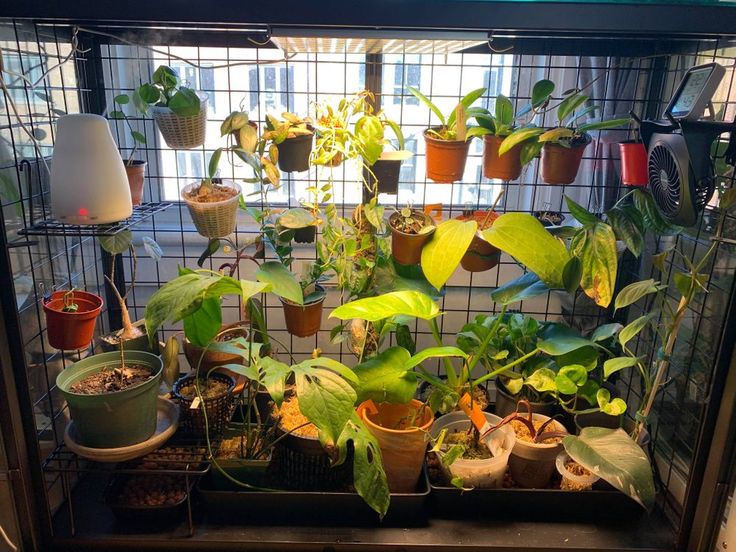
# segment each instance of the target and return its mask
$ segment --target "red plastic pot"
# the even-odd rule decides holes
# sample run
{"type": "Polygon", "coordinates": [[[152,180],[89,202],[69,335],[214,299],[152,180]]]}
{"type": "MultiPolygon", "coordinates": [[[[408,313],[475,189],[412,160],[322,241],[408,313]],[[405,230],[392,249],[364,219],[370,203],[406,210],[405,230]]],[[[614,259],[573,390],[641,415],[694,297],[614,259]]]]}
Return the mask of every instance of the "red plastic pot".
{"type": "Polygon", "coordinates": [[[622,181],[625,186],[646,186],[648,183],[648,158],[646,149],[643,143],[634,141],[619,143],[619,148],[621,159],[621,167],[622,181]]]}
{"type": "Polygon", "coordinates": [[[52,347],[62,350],[72,350],[86,348],[92,340],[97,318],[100,313],[103,303],[100,297],[92,293],[81,291],[73,291],[73,302],[77,304],[78,308],[75,312],[63,312],[65,291],[55,291],[48,300],[44,301],[43,306],[46,316],[46,321],[48,341],[52,347]]]}

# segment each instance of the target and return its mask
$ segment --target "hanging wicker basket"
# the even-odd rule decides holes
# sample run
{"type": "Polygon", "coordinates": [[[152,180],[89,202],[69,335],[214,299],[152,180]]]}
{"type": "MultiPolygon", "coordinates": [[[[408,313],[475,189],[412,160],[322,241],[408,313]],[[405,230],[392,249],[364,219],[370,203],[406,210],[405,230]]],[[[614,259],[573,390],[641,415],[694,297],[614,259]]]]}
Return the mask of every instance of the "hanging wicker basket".
{"type": "Polygon", "coordinates": [[[186,203],[195,226],[199,234],[208,238],[218,238],[225,237],[233,233],[236,227],[237,210],[241,191],[240,186],[233,181],[223,180],[219,185],[234,189],[238,192],[230,198],[215,202],[197,202],[189,198],[188,194],[200,186],[200,182],[191,183],[182,189],[181,198],[186,203]]]}
{"type": "Polygon", "coordinates": [[[152,115],[168,147],[174,149],[190,149],[202,146],[205,141],[207,118],[207,94],[199,92],[197,94],[200,98],[200,110],[198,114],[193,116],[180,116],[173,113],[169,107],[151,107],[152,115]]]}

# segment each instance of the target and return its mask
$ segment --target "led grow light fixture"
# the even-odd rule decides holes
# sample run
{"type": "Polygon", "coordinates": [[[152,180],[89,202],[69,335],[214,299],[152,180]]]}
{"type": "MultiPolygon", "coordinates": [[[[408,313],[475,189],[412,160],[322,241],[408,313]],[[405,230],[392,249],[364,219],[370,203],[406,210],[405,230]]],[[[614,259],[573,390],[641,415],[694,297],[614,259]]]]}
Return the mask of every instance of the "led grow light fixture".
{"type": "Polygon", "coordinates": [[[92,114],[71,114],[59,118],[52,160],[50,188],[52,216],[59,222],[78,225],[104,224],[124,220],[132,215],[132,205],[129,185],[122,159],[111,134],[107,120],[100,116],[92,114]]]}

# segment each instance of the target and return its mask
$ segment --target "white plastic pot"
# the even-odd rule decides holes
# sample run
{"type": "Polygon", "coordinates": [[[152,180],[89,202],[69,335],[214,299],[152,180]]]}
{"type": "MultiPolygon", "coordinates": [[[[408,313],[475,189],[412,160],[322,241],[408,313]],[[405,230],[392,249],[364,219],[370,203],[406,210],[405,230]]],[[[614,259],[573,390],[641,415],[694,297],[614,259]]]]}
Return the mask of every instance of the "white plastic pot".
{"type": "MultiPolygon", "coordinates": [[[[516,443],[512,451],[509,461],[510,474],[517,485],[524,488],[546,488],[555,470],[556,457],[561,451],[563,447],[561,442],[548,444],[528,442],[516,439],[516,443]]],[[[563,426],[556,421],[548,426],[547,431],[558,431],[567,433],[563,426]]],[[[550,417],[535,413],[532,419],[536,421],[546,421],[550,417]]]]}
{"type": "MultiPolygon", "coordinates": [[[[491,449],[500,448],[502,452],[498,455],[488,459],[468,459],[458,458],[448,467],[441,464],[447,478],[457,477],[462,478],[464,487],[481,488],[498,488],[502,486],[510,455],[516,441],[515,433],[511,427],[507,425],[496,430],[487,437],[492,444],[491,449]]],[[[472,423],[464,412],[452,412],[437,419],[430,430],[430,434],[433,438],[437,438],[442,430],[446,429],[448,433],[459,431],[467,431],[472,423]]],[[[483,413],[489,424],[494,425],[500,422],[501,418],[493,414],[483,413]]],[[[442,452],[438,453],[441,461],[442,452]]]]}
{"type": "Polygon", "coordinates": [[[566,469],[566,465],[571,458],[563,451],[556,458],[556,468],[562,477],[561,488],[563,490],[577,491],[590,490],[593,484],[601,478],[595,474],[585,475],[577,475],[573,474],[566,469]]]}

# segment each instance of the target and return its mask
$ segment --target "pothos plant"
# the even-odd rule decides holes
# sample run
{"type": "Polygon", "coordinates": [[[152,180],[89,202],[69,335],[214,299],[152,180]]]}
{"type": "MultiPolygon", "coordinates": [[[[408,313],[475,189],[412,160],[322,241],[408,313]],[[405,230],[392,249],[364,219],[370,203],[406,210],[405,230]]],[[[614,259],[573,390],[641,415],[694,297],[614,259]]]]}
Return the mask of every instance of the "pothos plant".
{"type": "Polygon", "coordinates": [[[151,82],[142,84],[133,94],[133,101],[135,105],[142,113],[146,114],[150,106],[167,107],[175,114],[183,117],[199,115],[201,102],[199,97],[194,90],[181,85],[178,74],[170,67],[161,64],[153,73],[151,82]]]}
{"type": "Polygon", "coordinates": [[[308,118],[303,118],[293,113],[287,112],[283,112],[280,119],[270,114],[266,115],[266,130],[263,134],[264,139],[271,141],[275,144],[280,144],[289,138],[300,136],[309,135],[313,133],[311,126],[311,120],[308,118]]]}

